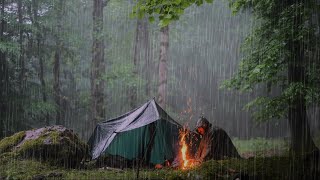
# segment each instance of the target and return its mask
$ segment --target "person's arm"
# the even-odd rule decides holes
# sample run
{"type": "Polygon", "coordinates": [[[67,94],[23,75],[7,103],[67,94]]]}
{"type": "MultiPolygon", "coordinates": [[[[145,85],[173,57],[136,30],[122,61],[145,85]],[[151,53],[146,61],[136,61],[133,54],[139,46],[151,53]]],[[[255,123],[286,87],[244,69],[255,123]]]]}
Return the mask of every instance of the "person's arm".
{"type": "Polygon", "coordinates": [[[201,151],[201,147],[199,146],[196,153],[195,154],[194,159],[199,159],[200,157],[201,151]]]}
{"type": "Polygon", "coordinates": [[[210,154],[210,153],[212,146],[212,140],[211,138],[207,138],[205,143],[206,145],[207,146],[203,147],[201,155],[199,158],[200,163],[204,162],[206,159],[210,159],[211,157],[208,158],[208,157],[210,154]]]}
{"type": "Polygon", "coordinates": [[[196,153],[195,154],[193,162],[194,161],[193,163],[196,164],[200,164],[202,162],[201,158],[203,153],[205,152],[203,152],[204,146],[203,148],[204,144],[202,141],[201,141],[198,148],[196,153]]]}
{"type": "Polygon", "coordinates": [[[201,162],[205,161],[207,159],[210,159],[210,157],[208,158],[209,154],[210,155],[212,143],[210,140],[205,144],[207,144],[206,148],[203,150],[204,152],[201,157],[200,160],[201,158],[201,162]]]}

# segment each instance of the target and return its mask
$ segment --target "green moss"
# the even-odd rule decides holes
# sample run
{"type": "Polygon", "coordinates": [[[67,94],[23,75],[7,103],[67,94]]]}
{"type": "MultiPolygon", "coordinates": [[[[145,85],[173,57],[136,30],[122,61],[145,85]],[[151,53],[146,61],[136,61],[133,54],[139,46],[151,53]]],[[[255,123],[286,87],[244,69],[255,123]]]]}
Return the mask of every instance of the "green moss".
{"type": "Polygon", "coordinates": [[[42,175],[47,176],[51,173],[54,172],[60,172],[61,170],[53,166],[51,166],[45,163],[41,163],[37,161],[27,160],[19,160],[13,159],[4,163],[4,162],[0,160],[0,166],[1,170],[0,173],[0,177],[4,177],[4,179],[32,179],[36,176],[42,175]]]}
{"type": "Polygon", "coordinates": [[[232,159],[216,161],[212,160],[204,163],[200,166],[195,168],[177,173],[166,173],[172,179],[229,179],[239,174],[244,174],[251,179],[290,179],[298,177],[298,179],[305,179],[309,176],[312,177],[313,170],[301,159],[297,158],[293,159],[288,157],[273,157],[269,158],[257,157],[259,158],[243,159],[232,159]]]}
{"type": "Polygon", "coordinates": [[[14,159],[18,159],[19,157],[19,155],[17,153],[13,152],[8,152],[0,154],[0,162],[5,163],[13,160],[14,159]]]}
{"type": "MultiPolygon", "coordinates": [[[[38,138],[34,139],[31,139],[24,142],[17,151],[20,153],[25,153],[28,151],[36,150],[40,150],[44,148],[46,146],[53,146],[59,144],[60,133],[56,131],[45,131],[41,133],[41,134],[38,138]],[[43,143],[47,140],[52,142],[48,145],[43,143]]],[[[64,149],[68,149],[67,144],[65,148],[64,146],[64,149]]],[[[69,139],[68,141],[70,141],[69,139]]]]}
{"type": "Polygon", "coordinates": [[[52,165],[56,165],[62,167],[78,167],[82,159],[88,151],[88,145],[79,139],[78,136],[68,132],[62,132],[54,130],[45,129],[36,139],[30,139],[26,140],[17,147],[15,146],[22,141],[25,136],[26,132],[21,132],[0,141],[0,161],[5,162],[11,161],[13,159],[34,159],[40,161],[44,161],[52,165]]]}
{"type": "Polygon", "coordinates": [[[57,144],[58,142],[59,136],[60,138],[60,133],[56,131],[53,131],[49,133],[49,137],[50,137],[53,143],[53,144],[57,144]]]}
{"type": "Polygon", "coordinates": [[[53,165],[57,165],[65,167],[73,166],[77,166],[80,162],[87,151],[88,147],[85,143],[81,141],[78,137],[74,135],[70,136],[70,134],[64,134],[58,131],[43,131],[39,137],[35,139],[26,140],[16,151],[19,155],[25,158],[35,158],[39,160],[44,160],[48,162],[53,165]],[[43,143],[46,141],[50,141],[50,144],[43,143]]]}
{"type": "MultiPolygon", "coordinates": [[[[160,170],[146,169],[142,169],[140,172],[140,179],[169,179],[173,180],[184,179],[229,179],[240,172],[250,177],[250,179],[308,179],[305,175],[312,175],[310,172],[310,167],[306,166],[300,158],[293,159],[288,157],[281,157],[263,158],[244,159],[232,159],[216,161],[209,161],[204,163],[200,166],[187,170],[174,170],[169,168],[165,168],[160,170]]],[[[136,169],[116,170],[90,169],[91,170],[79,169],[65,169],[51,165],[47,163],[29,160],[13,159],[3,162],[0,157],[0,177],[4,177],[10,179],[31,179],[38,175],[49,177],[51,173],[56,172],[62,175],[58,178],[69,179],[134,179],[136,176],[136,169]]]]}
{"type": "Polygon", "coordinates": [[[19,132],[9,137],[7,137],[1,140],[0,143],[0,154],[6,152],[11,151],[12,147],[13,147],[18,144],[18,143],[22,141],[23,137],[25,136],[25,132],[23,131],[21,132],[19,132]]]}
{"type": "Polygon", "coordinates": [[[20,154],[26,154],[30,152],[31,151],[39,149],[43,144],[43,143],[46,138],[43,136],[38,137],[40,138],[27,140],[17,149],[17,152],[20,154]]]}

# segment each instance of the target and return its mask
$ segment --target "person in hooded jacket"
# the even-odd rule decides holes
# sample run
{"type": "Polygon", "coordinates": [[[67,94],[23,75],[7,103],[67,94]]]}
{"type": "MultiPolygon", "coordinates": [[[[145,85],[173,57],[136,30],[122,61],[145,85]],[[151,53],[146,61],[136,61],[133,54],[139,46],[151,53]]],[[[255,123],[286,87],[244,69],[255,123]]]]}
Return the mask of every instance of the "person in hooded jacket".
{"type": "Polygon", "coordinates": [[[219,160],[226,158],[241,158],[237,150],[233,144],[230,138],[224,130],[218,127],[214,127],[205,117],[200,117],[197,122],[196,127],[196,131],[201,135],[201,139],[194,159],[197,163],[201,163],[210,159],[219,160]]]}

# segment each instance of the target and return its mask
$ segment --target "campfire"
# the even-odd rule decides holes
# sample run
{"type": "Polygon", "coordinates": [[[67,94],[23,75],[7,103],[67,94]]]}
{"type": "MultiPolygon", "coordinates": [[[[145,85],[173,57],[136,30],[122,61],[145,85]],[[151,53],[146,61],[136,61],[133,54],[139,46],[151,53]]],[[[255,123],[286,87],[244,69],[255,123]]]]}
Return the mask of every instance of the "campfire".
{"type": "Polygon", "coordinates": [[[188,128],[184,128],[179,132],[180,138],[179,136],[180,141],[180,145],[181,161],[181,168],[184,169],[188,169],[194,166],[195,166],[194,161],[189,155],[190,153],[189,147],[187,142],[187,138],[190,134],[190,130],[189,132],[188,128]]]}
{"type": "MultiPolygon", "coordinates": [[[[179,154],[178,159],[179,157],[179,167],[182,169],[188,169],[197,165],[196,161],[193,158],[192,146],[196,144],[196,143],[191,141],[192,138],[194,142],[198,140],[195,138],[194,137],[194,133],[189,130],[187,123],[186,123],[183,128],[179,132],[179,146],[180,144],[179,154]]],[[[187,109],[185,110],[181,113],[182,116],[186,116],[188,117],[188,121],[191,122],[192,120],[193,114],[191,104],[191,98],[188,98],[187,103],[187,109]]]]}
{"type": "Polygon", "coordinates": [[[181,138],[180,140],[181,150],[182,159],[183,163],[183,167],[182,167],[183,169],[187,168],[188,164],[188,160],[187,155],[188,147],[186,143],[186,138],[185,138],[187,134],[188,131],[185,131],[180,134],[181,138]]]}

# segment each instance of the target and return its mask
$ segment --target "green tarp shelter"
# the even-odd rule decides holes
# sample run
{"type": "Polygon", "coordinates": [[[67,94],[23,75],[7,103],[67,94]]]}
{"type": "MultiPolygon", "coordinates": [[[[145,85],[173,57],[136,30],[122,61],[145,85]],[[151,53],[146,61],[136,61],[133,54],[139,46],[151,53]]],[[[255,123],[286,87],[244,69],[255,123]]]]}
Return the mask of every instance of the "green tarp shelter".
{"type": "Polygon", "coordinates": [[[108,120],[98,123],[93,133],[88,142],[92,159],[95,159],[102,155],[109,155],[120,156],[129,160],[143,159],[145,164],[153,165],[155,164],[162,163],[167,159],[174,159],[177,153],[179,144],[179,130],[182,126],[176,122],[152,99],[140,107],[133,110],[116,118],[108,120]]]}

